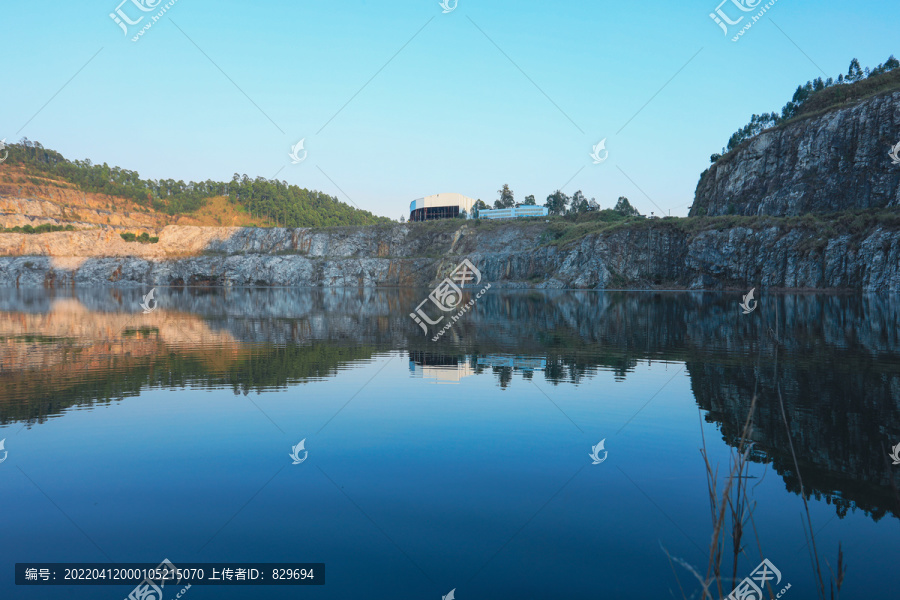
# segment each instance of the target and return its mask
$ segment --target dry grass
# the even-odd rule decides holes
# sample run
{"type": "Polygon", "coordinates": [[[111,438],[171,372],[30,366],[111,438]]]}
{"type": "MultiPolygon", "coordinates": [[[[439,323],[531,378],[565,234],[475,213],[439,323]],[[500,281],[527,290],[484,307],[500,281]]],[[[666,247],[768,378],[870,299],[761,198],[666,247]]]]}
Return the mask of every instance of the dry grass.
{"type": "MultiPolygon", "coordinates": [[[[731,448],[729,471],[720,481],[719,470],[711,464],[704,436],[701,451],[706,471],[712,532],[705,576],[696,568],[684,560],[673,556],[664,548],[683,599],[688,599],[675,567],[680,565],[700,584],[702,600],[726,597],[741,578],[738,572],[740,555],[749,556],[746,539],[748,531],[753,533],[752,542],[761,562],[765,556],[754,519],[756,504],[751,498],[748,486],[750,458],[752,447],[753,420],[757,399],[754,395],[737,448],[731,448]]],[[[817,597],[821,600],[838,600],[846,572],[841,544],[838,548],[836,570],[820,558],[814,535],[807,497],[801,480],[801,496],[803,500],[805,517],[804,528],[817,588],[817,597]],[[823,561],[828,571],[827,580],[822,567],[823,561]]],[[[777,392],[789,441],[790,431],[779,387],[777,392]]],[[[791,451],[798,479],[800,475],[799,466],[791,443],[791,451]]],[[[767,582],[769,598],[774,598],[777,591],[767,582]]]]}

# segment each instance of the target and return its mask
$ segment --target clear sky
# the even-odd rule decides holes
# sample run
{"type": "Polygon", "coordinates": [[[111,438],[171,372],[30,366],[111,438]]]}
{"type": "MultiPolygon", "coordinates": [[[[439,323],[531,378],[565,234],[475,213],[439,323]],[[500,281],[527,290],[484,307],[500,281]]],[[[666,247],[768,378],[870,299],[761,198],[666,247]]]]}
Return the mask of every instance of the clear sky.
{"type": "MultiPolygon", "coordinates": [[[[571,1],[565,2],[462,0],[446,15],[437,0],[234,1],[179,0],[135,43],[130,38],[166,4],[144,13],[128,0],[120,8],[131,20],[148,15],[126,35],[109,16],[120,0],[36,3],[6,0],[0,6],[3,40],[0,136],[10,142],[26,136],[66,155],[136,170],[145,178],[229,180],[235,172],[278,179],[329,193],[377,214],[399,219],[414,198],[440,192],[457,192],[492,202],[507,182],[520,200],[533,193],[540,203],[557,187],[571,195],[578,188],[607,208],[622,194],[643,212],[686,214],[699,176],[730,136],[755,113],[780,110],[800,82],[845,72],[852,57],[872,68],[900,49],[897,2],[779,0],[735,43],[709,17],[720,0],[571,1]],[[593,165],[591,147],[606,137],[607,161],[593,165]],[[293,165],[287,153],[302,138],[307,158],[293,165]]],[[[729,0],[720,8],[732,20],[747,15],[734,32],[766,3],[745,14],[729,0]]]]}

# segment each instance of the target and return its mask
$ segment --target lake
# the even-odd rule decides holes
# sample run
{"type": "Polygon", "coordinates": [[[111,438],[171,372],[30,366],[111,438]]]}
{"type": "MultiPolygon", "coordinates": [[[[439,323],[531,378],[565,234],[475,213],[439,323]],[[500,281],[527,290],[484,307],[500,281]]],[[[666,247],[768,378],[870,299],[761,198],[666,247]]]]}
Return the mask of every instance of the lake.
{"type": "Polygon", "coordinates": [[[721,494],[734,456],[746,451],[747,463],[739,478],[748,508],[740,560],[732,564],[730,531],[724,541],[724,596],[766,558],[779,570],[786,599],[816,598],[818,560],[826,586],[842,549],[845,598],[883,598],[897,595],[900,528],[900,469],[888,456],[900,439],[900,297],[757,293],[758,308],[743,315],[740,293],[488,291],[435,342],[410,316],[430,290],[364,289],[321,290],[158,288],[149,314],[140,308],[145,289],[19,289],[0,291],[0,433],[8,457],[0,465],[2,524],[0,598],[122,599],[134,586],[25,587],[13,583],[13,564],[25,562],[172,563],[326,563],[326,585],[303,587],[192,586],[184,598],[420,598],[438,600],[453,590],[458,600],[510,598],[699,598],[699,585],[685,565],[707,574],[713,526],[705,452],[721,494]]]}

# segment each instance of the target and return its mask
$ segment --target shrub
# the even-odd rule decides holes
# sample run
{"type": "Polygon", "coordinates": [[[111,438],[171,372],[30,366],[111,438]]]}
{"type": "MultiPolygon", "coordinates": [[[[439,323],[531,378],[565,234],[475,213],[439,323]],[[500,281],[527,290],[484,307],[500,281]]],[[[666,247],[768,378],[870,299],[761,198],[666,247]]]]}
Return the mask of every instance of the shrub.
{"type": "Polygon", "coordinates": [[[125,242],[138,242],[143,244],[152,243],[157,243],[159,240],[158,236],[150,237],[148,233],[144,232],[139,235],[130,232],[129,232],[119,234],[125,242]]]}
{"type": "Polygon", "coordinates": [[[37,234],[62,231],[76,231],[75,227],[71,225],[61,226],[63,225],[54,225],[49,223],[47,224],[42,224],[36,227],[30,225],[22,226],[15,226],[11,228],[6,228],[0,227],[0,233],[20,233],[37,234]]]}

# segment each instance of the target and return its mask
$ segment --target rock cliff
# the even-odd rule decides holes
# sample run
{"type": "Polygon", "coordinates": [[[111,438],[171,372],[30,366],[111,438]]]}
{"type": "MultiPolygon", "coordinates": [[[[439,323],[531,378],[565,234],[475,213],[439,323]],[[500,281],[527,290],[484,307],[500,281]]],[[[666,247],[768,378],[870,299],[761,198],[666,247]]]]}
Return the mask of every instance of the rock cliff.
{"type": "Polygon", "coordinates": [[[63,189],[8,183],[0,186],[0,222],[11,225],[75,222],[80,231],[39,234],[0,233],[0,286],[191,285],[236,286],[357,287],[391,286],[428,287],[443,278],[463,258],[469,258],[492,285],[501,288],[645,289],[660,288],[715,289],[781,288],[900,292],[900,167],[887,154],[900,137],[900,91],[889,91],[840,107],[792,121],[761,133],[721,158],[700,179],[689,219],[603,220],[603,214],[581,215],[577,222],[534,220],[510,222],[455,221],[320,229],[235,227],[163,226],[143,213],[112,218],[110,199],[63,189]],[[156,244],[127,243],[118,235],[140,223],[160,237],[156,244]],[[44,194],[47,198],[32,198],[29,191],[44,194]]]}
{"type": "Polygon", "coordinates": [[[159,244],[125,243],[113,229],[39,234],[0,234],[0,286],[168,285],[357,287],[390,286],[428,287],[446,275],[463,258],[469,258],[493,286],[511,288],[637,289],[666,288],[712,289],[733,288],[840,289],[873,292],[900,291],[900,227],[873,222],[852,233],[829,233],[782,219],[734,219],[737,224],[714,219],[653,219],[589,234],[567,244],[554,244],[554,226],[541,221],[490,223],[452,222],[330,229],[167,227],[161,231],[159,244]]]}
{"type": "Polygon", "coordinates": [[[843,210],[900,207],[900,165],[894,164],[888,154],[893,146],[900,141],[900,90],[875,96],[850,106],[832,110],[820,115],[803,118],[763,132],[720,159],[702,175],[697,187],[690,215],[797,215],[810,212],[830,212],[843,210]]]}

